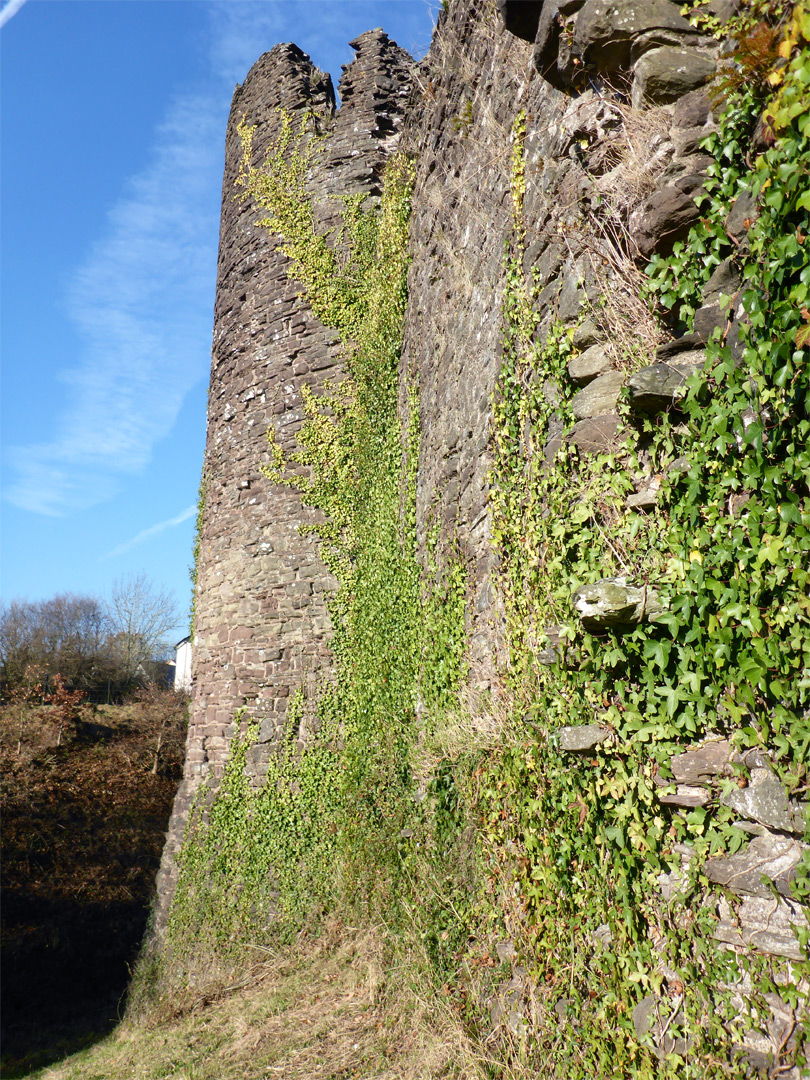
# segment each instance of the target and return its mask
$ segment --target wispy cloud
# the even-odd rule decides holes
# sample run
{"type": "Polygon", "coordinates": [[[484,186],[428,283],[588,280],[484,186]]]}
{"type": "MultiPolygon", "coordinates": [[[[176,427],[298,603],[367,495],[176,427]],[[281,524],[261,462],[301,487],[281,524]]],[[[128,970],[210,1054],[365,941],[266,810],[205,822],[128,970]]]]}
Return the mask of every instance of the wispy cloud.
{"type": "Polygon", "coordinates": [[[343,29],[354,8],[358,16],[366,19],[371,5],[362,2],[327,4],[305,0],[286,0],[282,3],[256,3],[251,0],[215,0],[209,8],[212,28],[210,58],[213,70],[223,78],[241,81],[260,54],[280,42],[293,41],[312,57],[314,63],[324,62],[322,58],[328,53],[334,53],[336,43],[345,49],[348,58],[352,55],[344,36],[343,29]]]}
{"type": "MultiPolygon", "coordinates": [[[[9,454],[7,500],[33,513],[59,517],[111,499],[130,476],[144,472],[158,442],[170,433],[187,393],[208,374],[225,123],[233,84],[243,78],[260,53],[280,41],[294,40],[319,63],[332,65],[335,77],[340,63],[351,58],[346,29],[356,24],[358,32],[383,19],[391,4],[357,2],[326,4],[292,0],[282,3],[253,0],[213,0],[208,5],[208,33],[202,43],[209,71],[205,93],[182,93],[169,105],[163,122],[156,130],[148,162],[128,183],[109,213],[100,238],[74,273],[66,295],[66,308],[83,344],[78,359],[60,373],[64,396],[60,414],[50,424],[49,437],[13,447],[9,454]]],[[[0,21],[8,21],[25,0],[9,0],[0,12],[0,21]]]]}
{"type": "Polygon", "coordinates": [[[26,0],[7,0],[7,2],[0,10],[0,29],[25,5],[26,0]]]}
{"type": "Polygon", "coordinates": [[[115,492],[123,475],[140,473],[149,462],[154,444],[170,432],[187,392],[207,374],[210,349],[223,132],[227,104],[221,95],[185,95],[174,101],[156,133],[150,163],[128,183],[126,191],[108,215],[103,235],[74,275],[65,304],[83,344],[79,364],[59,374],[65,388],[64,405],[52,440],[12,448],[10,459],[17,478],[6,494],[11,502],[29,511],[56,516],[102,502],[115,492]]]}
{"type": "Polygon", "coordinates": [[[174,517],[145,529],[129,540],[117,546],[105,555],[104,559],[115,557],[125,554],[137,546],[168,529],[179,525],[193,517],[197,511],[196,506],[192,505],[174,517]]]}

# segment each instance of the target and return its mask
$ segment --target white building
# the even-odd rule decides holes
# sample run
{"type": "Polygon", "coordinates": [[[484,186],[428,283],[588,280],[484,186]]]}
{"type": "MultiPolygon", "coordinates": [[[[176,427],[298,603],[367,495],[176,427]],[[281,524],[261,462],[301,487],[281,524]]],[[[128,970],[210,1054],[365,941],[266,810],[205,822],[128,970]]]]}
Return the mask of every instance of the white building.
{"type": "Polygon", "coordinates": [[[190,636],[187,636],[175,645],[174,689],[178,691],[190,691],[192,684],[192,645],[190,636]]]}

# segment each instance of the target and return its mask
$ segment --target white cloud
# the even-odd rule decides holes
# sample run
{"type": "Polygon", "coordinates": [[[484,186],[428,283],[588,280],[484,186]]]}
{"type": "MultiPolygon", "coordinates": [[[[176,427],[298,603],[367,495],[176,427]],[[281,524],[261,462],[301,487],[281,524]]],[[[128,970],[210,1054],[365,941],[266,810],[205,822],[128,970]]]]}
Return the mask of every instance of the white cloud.
{"type": "MultiPolygon", "coordinates": [[[[346,48],[343,29],[351,9],[368,10],[369,5],[362,3],[327,3],[302,0],[286,0],[282,3],[274,2],[258,3],[253,0],[217,0],[210,5],[211,29],[211,66],[221,78],[241,82],[254,62],[277,43],[293,41],[310,54],[314,63],[325,63],[325,53],[334,51],[335,45],[346,48]]],[[[340,74],[332,71],[334,79],[340,74]]]]}
{"type": "Polygon", "coordinates": [[[196,514],[197,507],[192,505],[174,517],[145,529],[129,540],[117,546],[102,558],[109,558],[119,556],[128,552],[145,541],[172,527],[179,525],[188,520],[196,514]]]}
{"type": "MultiPolygon", "coordinates": [[[[386,3],[261,2],[257,0],[211,0],[205,48],[210,75],[207,93],[185,93],[172,102],[155,134],[149,162],[130,181],[110,211],[101,237],[75,272],[67,292],[67,309],[83,344],[78,362],[58,376],[64,387],[64,401],[48,438],[13,447],[9,455],[10,484],[5,497],[16,506],[41,515],[60,516],[112,499],[128,475],[141,474],[150,463],[155,445],[171,431],[187,393],[208,374],[225,123],[233,83],[242,80],[260,53],[280,41],[295,40],[318,64],[331,65],[337,78],[340,58],[350,59],[345,28],[356,23],[361,30],[384,20],[386,3]]],[[[21,5],[19,0],[9,0],[0,15],[6,22],[21,5]]]]}
{"type": "Polygon", "coordinates": [[[65,388],[65,400],[53,439],[13,448],[9,457],[17,478],[6,494],[11,503],[34,512],[57,515],[94,505],[115,493],[118,478],[143,471],[151,459],[153,445],[171,431],[187,392],[207,374],[209,363],[225,106],[222,95],[186,95],[173,102],[156,133],[150,163],[128,183],[126,191],[109,213],[105,232],[71,280],[66,307],[83,343],[79,365],[58,375],[65,388]]]}
{"type": "Polygon", "coordinates": [[[26,0],[9,0],[0,11],[0,29],[22,8],[26,0]]]}

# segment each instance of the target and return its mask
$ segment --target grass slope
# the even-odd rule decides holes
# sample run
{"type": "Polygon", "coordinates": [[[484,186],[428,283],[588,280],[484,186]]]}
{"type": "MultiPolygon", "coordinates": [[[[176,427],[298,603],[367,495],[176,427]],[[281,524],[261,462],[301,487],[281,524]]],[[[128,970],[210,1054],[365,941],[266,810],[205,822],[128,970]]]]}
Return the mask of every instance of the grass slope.
{"type": "Polygon", "coordinates": [[[232,979],[214,979],[182,996],[164,1000],[146,1016],[129,1018],[110,1037],[65,1061],[33,1074],[41,1080],[108,1080],[122,1076],[130,1080],[247,1080],[270,1077],[298,1080],[364,1078],[368,1080],[426,1080],[431,1077],[470,1080],[486,1075],[480,1047],[475,1051],[452,1014],[420,991],[428,980],[415,955],[392,955],[379,931],[352,929],[334,920],[315,941],[302,936],[294,946],[279,954],[256,948],[257,962],[232,979]]]}

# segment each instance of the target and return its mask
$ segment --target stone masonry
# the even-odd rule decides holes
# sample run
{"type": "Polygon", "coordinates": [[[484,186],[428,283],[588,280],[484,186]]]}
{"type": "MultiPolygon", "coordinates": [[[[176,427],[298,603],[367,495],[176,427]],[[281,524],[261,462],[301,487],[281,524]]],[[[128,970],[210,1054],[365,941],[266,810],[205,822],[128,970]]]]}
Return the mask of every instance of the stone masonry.
{"type": "Polygon", "coordinates": [[[310,120],[310,127],[327,136],[309,177],[320,230],[327,232],[337,224],[341,206],[337,196],[365,191],[377,196],[382,166],[399,139],[411,77],[412,59],[378,29],[361,35],[352,45],[357,55],[340,80],[342,107],[336,112],[332,82],[295,44],[280,44],[261,57],[234,93],[227,133],[204,479],[204,509],[198,562],[194,646],[194,685],[184,777],[175,804],[158,884],[158,930],[163,924],[173,888],[176,855],[194,796],[202,783],[220,777],[241,709],[261,723],[257,744],[251,749],[250,772],[260,781],[282,728],[289,700],[297,687],[310,688],[328,663],[329,619],[326,600],[336,586],[302,527],[318,519],[294,490],[268,482],[259,469],[268,459],[266,434],[271,425],[285,452],[293,451],[302,419],[301,388],[308,385],[317,393],[342,375],[335,333],[318,322],[287,272],[287,260],[258,221],[263,215],[255,205],[239,199],[236,184],[242,153],[237,127],[243,117],[254,126],[255,162],[260,162],[280,125],[280,109],[310,120]]]}
{"type": "MultiPolygon", "coordinates": [[[[461,555],[468,570],[468,639],[472,681],[492,686],[499,659],[499,621],[489,520],[490,412],[499,372],[504,253],[513,229],[511,167],[517,118],[522,114],[525,166],[523,280],[535,290],[541,342],[555,320],[570,331],[577,354],[569,366],[575,427],[552,426],[546,445],[534,446],[530,429],[518,436],[526,460],[550,460],[566,438],[584,455],[614,449],[621,435],[620,394],[639,415],[674,406],[688,373],[701,367],[705,342],[717,326],[724,327],[736,358],[741,309],[721,313],[718,296],[738,288],[722,265],[707,286],[692,334],[668,342],[639,306],[629,273],[688,234],[709,160],[699,145],[714,124],[708,84],[723,61],[721,45],[696,33],[673,0],[450,0],[440,14],[431,50],[418,66],[379,29],[360,36],[340,84],[341,108],[336,111],[332,82],[294,44],[278,45],[258,61],[235,94],[228,126],[196,611],[194,688],[185,775],[177,797],[158,885],[157,930],[164,926],[174,882],[174,862],[192,800],[203,782],[220,777],[241,708],[262,723],[247,768],[258,782],[277,743],[291,695],[329,673],[328,597],[336,585],[301,528],[316,519],[293,490],[271,485],[261,474],[270,426],[287,452],[295,448],[304,384],[318,392],[342,374],[336,336],[313,316],[252,205],[233,199],[241,152],[235,126],[243,116],[257,127],[254,146],[258,162],[277,128],[279,106],[311,119],[310,126],[327,137],[308,178],[319,229],[327,232],[337,224],[341,195],[362,191],[376,197],[385,160],[400,142],[416,159],[408,303],[401,368],[402,403],[410,387],[418,390],[421,438],[417,480],[417,530],[423,555],[429,534],[438,535],[438,562],[461,555]],[[617,322],[633,326],[630,345],[615,330],[617,322]]],[[[720,900],[718,937],[732,945],[791,958],[799,918],[784,893],[778,908],[763,915],[762,872],[778,886],[784,863],[802,854],[796,808],[774,786],[765,755],[756,785],[733,806],[757,837],[737,863],[714,859],[709,879],[737,890],[744,902],[735,924],[720,900]]],[[[677,791],[661,797],[664,805],[700,806],[710,799],[710,784],[731,762],[731,748],[710,743],[684,752],[677,791]]],[[[653,617],[655,597],[620,580],[607,580],[573,599],[582,619],[653,617]]],[[[579,754],[609,736],[595,724],[560,732],[563,750],[579,754]]],[[[657,479],[644,474],[627,507],[655,512],[657,479]]],[[[663,1055],[672,1049],[647,1015],[633,1015],[639,1035],[650,1034],[663,1055]]],[[[740,204],[728,217],[729,233],[743,238],[752,207],[740,204]]],[[[560,661],[560,628],[550,627],[539,663],[560,661]]],[[[551,406],[558,405],[562,388],[543,372],[534,372],[551,406]]],[[[734,0],[712,0],[711,9],[723,18],[734,9],[734,0]]],[[[755,1066],[766,1050],[746,1044],[749,1061],[755,1066]]]]}

